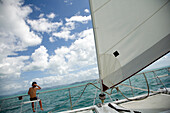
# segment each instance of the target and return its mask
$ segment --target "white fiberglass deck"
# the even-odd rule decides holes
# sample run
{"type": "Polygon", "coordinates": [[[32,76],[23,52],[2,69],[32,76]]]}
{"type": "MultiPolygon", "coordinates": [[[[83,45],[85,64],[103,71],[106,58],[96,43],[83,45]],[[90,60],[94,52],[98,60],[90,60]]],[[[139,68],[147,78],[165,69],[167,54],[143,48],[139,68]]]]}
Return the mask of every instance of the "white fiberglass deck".
{"type": "MultiPolygon", "coordinates": [[[[98,113],[131,113],[137,112],[146,113],[170,113],[170,95],[168,94],[152,94],[152,95],[145,99],[136,101],[127,101],[126,99],[117,101],[110,103],[106,103],[101,107],[93,106],[79,109],[75,110],[65,111],[67,112],[60,112],[63,113],[95,113],[93,112],[98,113]],[[108,106],[110,104],[115,107],[113,108],[112,108],[108,106]],[[120,104],[116,104],[114,103],[122,103],[120,104]]],[[[138,96],[138,97],[142,97],[147,95],[143,95],[142,96],[138,96]]],[[[136,98],[135,96],[134,98],[136,98]]]]}
{"type": "Polygon", "coordinates": [[[164,94],[156,94],[158,95],[154,95],[147,98],[143,100],[137,101],[132,101],[120,104],[120,106],[130,109],[141,111],[143,113],[143,112],[148,113],[154,113],[165,112],[166,110],[167,112],[170,113],[170,102],[170,95],[164,94]],[[169,111],[167,111],[167,110],[169,110],[169,111]]]}

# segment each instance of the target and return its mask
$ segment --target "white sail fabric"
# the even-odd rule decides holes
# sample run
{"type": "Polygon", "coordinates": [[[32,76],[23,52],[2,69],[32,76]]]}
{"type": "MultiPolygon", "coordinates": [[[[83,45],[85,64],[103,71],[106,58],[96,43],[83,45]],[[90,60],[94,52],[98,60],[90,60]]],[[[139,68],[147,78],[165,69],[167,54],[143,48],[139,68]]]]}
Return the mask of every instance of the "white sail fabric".
{"type": "Polygon", "coordinates": [[[90,4],[93,23],[95,38],[96,47],[98,60],[98,64],[100,77],[103,82],[103,84],[109,88],[113,86],[118,84],[136,73],[156,60],[170,51],[170,2],[167,0],[90,0],[90,4]]]}

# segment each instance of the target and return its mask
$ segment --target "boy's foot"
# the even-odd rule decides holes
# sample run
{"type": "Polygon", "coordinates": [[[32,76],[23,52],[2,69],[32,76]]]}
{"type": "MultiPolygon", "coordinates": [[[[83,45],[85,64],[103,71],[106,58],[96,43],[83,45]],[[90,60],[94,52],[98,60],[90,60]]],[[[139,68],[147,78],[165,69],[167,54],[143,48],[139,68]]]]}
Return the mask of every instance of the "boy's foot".
{"type": "Polygon", "coordinates": [[[34,112],[35,112],[34,108],[33,111],[34,112]]]}
{"type": "Polygon", "coordinates": [[[43,111],[45,109],[41,108],[39,108],[43,111]]]}

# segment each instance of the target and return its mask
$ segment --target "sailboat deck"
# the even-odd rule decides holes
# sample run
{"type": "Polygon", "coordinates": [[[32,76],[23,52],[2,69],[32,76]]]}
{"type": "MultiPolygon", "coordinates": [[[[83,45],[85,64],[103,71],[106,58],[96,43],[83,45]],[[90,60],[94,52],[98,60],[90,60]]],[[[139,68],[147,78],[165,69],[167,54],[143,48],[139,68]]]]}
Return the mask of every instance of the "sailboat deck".
{"type": "Polygon", "coordinates": [[[170,95],[164,94],[158,94],[156,95],[150,96],[147,98],[143,100],[137,101],[132,101],[120,104],[120,106],[124,107],[129,109],[138,110],[142,112],[154,113],[161,112],[166,112],[164,111],[170,112],[170,95]]]}
{"type": "MultiPolygon", "coordinates": [[[[126,99],[118,101],[113,102],[111,103],[105,103],[102,107],[94,106],[87,107],[74,110],[73,110],[62,112],[59,113],[95,113],[93,112],[98,113],[126,113],[136,111],[134,112],[149,113],[170,113],[170,95],[166,94],[158,93],[156,94],[152,94],[147,98],[142,100],[134,101],[127,101],[126,99]],[[113,108],[109,107],[109,104],[113,105],[115,107],[113,108]],[[114,103],[119,103],[121,104],[116,104],[114,103]],[[121,109],[122,109],[122,111],[118,111],[121,109]]],[[[145,95],[140,95],[142,96],[138,96],[137,98],[147,96],[145,95]]],[[[136,98],[135,96],[134,98],[136,98]]]]}

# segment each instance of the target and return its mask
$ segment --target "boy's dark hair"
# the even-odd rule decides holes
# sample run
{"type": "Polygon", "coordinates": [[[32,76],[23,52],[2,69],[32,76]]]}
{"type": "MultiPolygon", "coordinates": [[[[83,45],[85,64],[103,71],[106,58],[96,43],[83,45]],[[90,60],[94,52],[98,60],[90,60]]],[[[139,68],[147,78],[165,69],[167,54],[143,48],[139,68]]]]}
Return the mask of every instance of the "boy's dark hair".
{"type": "Polygon", "coordinates": [[[32,87],[34,84],[38,84],[36,82],[32,82],[32,87]]]}

